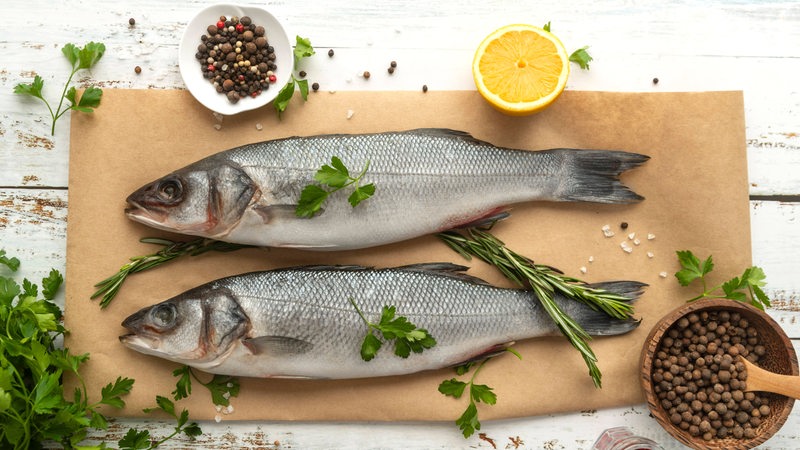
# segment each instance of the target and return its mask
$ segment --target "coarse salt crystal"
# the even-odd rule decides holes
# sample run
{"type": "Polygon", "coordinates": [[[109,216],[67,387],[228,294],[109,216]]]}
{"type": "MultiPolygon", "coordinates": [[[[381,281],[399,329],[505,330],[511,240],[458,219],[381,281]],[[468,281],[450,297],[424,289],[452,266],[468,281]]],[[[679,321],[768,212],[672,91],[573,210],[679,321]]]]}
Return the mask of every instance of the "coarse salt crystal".
{"type": "Polygon", "coordinates": [[[263,128],[262,124],[257,122],[255,126],[256,130],[261,131],[263,128]]]}
{"type": "Polygon", "coordinates": [[[648,258],[652,258],[654,257],[654,253],[650,251],[648,251],[647,254],[648,258]]]}
{"type": "Polygon", "coordinates": [[[222,395],[222,397],[226,399],[230,399],[231,395],[230,392],[224,392],[222,395]]]}
{"type": "Polygon", "coordinates": [[[633,249],[629,246],[628,246],[627,242],[623,241],[620,245],[621,249],[627,253],[631,253],[633,249]]]}
{"type": "Polygon", "coordinates": [[[233,405],[228,405],[226,409],[226,413],[229,414],[233,413],[234,412],[234,408],[233,405]]]}
{"type": "Polygon", "coordinates": [[[221,124],[214,124],[214,128],[219,131],[222,127],[221,124]]]}
{"type": "Polygon", "coordinates": [[[590,263],[592,263],[594,261],[594,257],[593,256],[589,256],[588,261],[590,263]]]}
{"type": "Polygon", "coordinates": [[[602,227],[602,231],[605,237],[611,237],[615,235],[615,233],[611,230],[610,225],[605,225],[602,227]]]}
{"type": "Polygon", "coordinates": [[[584,266],[583,266],[579,268],[580,272],[584,274],[588,273],[587,272],[587,268],[584,266]]]}
{"type": "Polygon", "coordinates": [[[624,249],[623,247],[623,251],[625,251],[625,252],[630,254],[631,252],[632,254],[633,248],[629,247],[625,247],[624,249]]]}
{"type": "Polygon", "coordinates": [[[221,412],[223,407],[222,405],[215,405],[215,408],[217,412],[221,412]]]}
{"type": "Polygon", "coordinates": [[[634,245],[640,245],[641,241],[637,238],[633,240],[634,245]]]}
{"type": "Polygon", "coordinates": [[[220,423],[222,420],[222,419],[221,415],[217,414],[218,415],[215,415],[214,419],[216,423],[220,423]]]}
{"type": "Polygon", "coordinates": [[[647,238],[648,240],[652,240],[655,239],[656,236],[654,234],[650,233],[648,233],[647,238]]]}
{"type": "Polygon", "coordinates": [[[659,273],[659,276],[662,278],[666,278],[667,276],[667,272],[663,271],[659,273]]]}
{"type": "Polygon", "coordinates": [[[349,121],[354,115],[354,111],[350,109],[347,112],[346,117],[349,121]]]}
{"type": "Polygon", "coordinates": [[[634,232],[629,234],[628,233],[628,238],[629,240],[633,240],[635,237],[636,233],[634,232]]]}
{"type": "Polygon", "coordinates": [[[221,115],[223,114],[217,112],[213,112],[213,114],[212,114],[217,122],[222,122],[224,119],[224,115],[221,115]]]}
{"type": "Polygon", "coordinates": [[[234,386],[233,383],[229,382],[226,385],[227,388],[232,388],[234,386]]]}

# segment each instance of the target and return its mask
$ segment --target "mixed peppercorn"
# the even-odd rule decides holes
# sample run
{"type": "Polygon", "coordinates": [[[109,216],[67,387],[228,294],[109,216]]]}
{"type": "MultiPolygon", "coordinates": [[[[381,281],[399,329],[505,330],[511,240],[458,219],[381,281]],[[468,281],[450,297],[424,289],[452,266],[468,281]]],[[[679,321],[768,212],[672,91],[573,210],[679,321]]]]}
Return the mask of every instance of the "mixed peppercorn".
{"type": "Polygon", "coordinates": [[[747,374],[744,364],[737,360],[740,355],[755,364],[767,352],[760,342],[757,330],[740,313],[724,311],[705,311],[690,314],[680,319],[670,328],[658,347],[653,364],[652,379],[656,395],[672,424],[694,436],[706,440],[730,438],[754,438],[756,430],[770,413],[769,396],[745,391],[747,374]]]}
{"type": "Polygon", "coordinates": [[[237,103],[241,98],[249,96],[255,98],[277,81],[275,73],[277,68],[274,48],[268,44],[265,27],[253,24],[249,16],[227,18],[222,15],[218,22],[207,27],[207,33],[200,37],[201,41],[195,56],[200,63],[203,76],[208,79],[219,93],[225,94],[231,103],[237,103]]]}

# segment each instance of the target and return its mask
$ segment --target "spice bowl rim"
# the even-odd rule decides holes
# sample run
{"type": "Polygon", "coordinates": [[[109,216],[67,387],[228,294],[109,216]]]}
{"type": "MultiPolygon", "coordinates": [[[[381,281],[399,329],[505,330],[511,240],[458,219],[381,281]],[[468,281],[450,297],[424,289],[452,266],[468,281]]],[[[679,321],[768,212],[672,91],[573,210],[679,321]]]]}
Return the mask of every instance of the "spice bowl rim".
{"type": "Polygon", "coordinates": [[[186,87],[199,103],[212,111],[224,115],[232,115],[260,108],[273,101],[277,96],[281,88],[289,79],[292,73],[294,60],[289,36],[284,27],[274,15],[262,7],[249,5],[237,5],[225,3],[211,5],[201,10],[188,22],[179,45],[179,71],[186,87]],[[264,26],[269,44],[275,49],[277,69],[275,73],[278,81],[255,98],[247,97],[241,99],[236,103],[231,103],[224,94],[218,93],[210,81],[203,77],[200,65],[195,56],[201,35],[205,34],[208,26],[218,21],[221,15],[228,17],[236,16],[240,17],[249,16],[256,25],[264,26]]]}
{"type": "Polygon", "coordinates": [[[750,439],[725,438],[708,441],[692,437],[688,432],[681,430],[670,422],[653,389],[652,374],[656,350],[667,331],[681,318],[694,312],[727,310],[744,313],[750,321],[754,318],[761,322],[760,328],[770,330],[771,335],[761,338],[770,340],[781,352],[786,351],[785,355],[780,356],[789,367],[781,367],[780,370],[787,374],[797,376],[799,373],[797,356],[790,340],[780,325],[766,313],[748,304],[727,299],[703,299],[675,308],[660,319],[650,331],[644,343],[641,354],[640,386],[652,416],[669,434],[687,446],[697,449],[729,449],[746,450],[757,446],[768,440],[783,426],[791,412],[795,400],[786,396],[781,398],[782,405],[780,409],[773,408],[773,416],[758,428],[760,433],[750,439]]]}

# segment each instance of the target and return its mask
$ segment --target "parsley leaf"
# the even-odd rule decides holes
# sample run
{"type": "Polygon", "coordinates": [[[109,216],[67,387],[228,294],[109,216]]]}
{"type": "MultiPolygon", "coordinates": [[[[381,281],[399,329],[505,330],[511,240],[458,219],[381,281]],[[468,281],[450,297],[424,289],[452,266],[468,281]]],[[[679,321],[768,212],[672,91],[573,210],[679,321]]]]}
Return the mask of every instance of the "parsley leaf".
{"type": "Polygon", "coordinates": [[[687,301],[689,302],[704,298],[725,298],[750,304],[762,310],[771,305],[769,298],[762,289],[766,284],[763,269],[753,266],[746,268],[740,277],[735,277],[715,287],[709,288],[705,277],[714,269],[713,259],[711,255],[702,261],[689,250],[676,252],[681,268],[675,275],[679,283],[683,286],[687,286],[697,280],[701,280],[703,292],[687,301]],[[717,293],[721,289],[721,294],[717,293]]]}
{"type": "Polygon", "coordinates": [[[212,379],[207,382],[201,381],[196,375],[190,366],[185,365],[173,371],[173,375],[179,378],[176,384],[176,389],[172,391],[173,397],[176,401],[188,397],[192,391],[192,378],[208,389],[212,397],[212,401],[215,405],[228,406],[230,402],[229,398],[238,396],[240,389],[240,385],[238,379],[230,376],[220,375],[214,375],[212,379]]]}
{"type": "Polygon", "coordinates": [[[42,92],[44,85],[43,79],[38,75],[34,76],[34,80],[31,84],[20,83],[15,86],[13,92],[17,94],[26,95],[39,99],[45,103],[52,119],[51,134],[55,133],[56,121],[68,111],[72,110],[90,113],[99,105],[103,90],[92,86],[88,87],[81,96],[80,100],[76,102],[76,90],[74,86],[67,89],[75,74],[81,70],[90,69],[101,59],[105,51],[105,46],[101,43],[89,42],[82,49],[68,42],[62,49],[62,53],[70,63],[72,70],[65,84],[62,95],[55,110],[43,96],[42,92]],[[65,99],[69,102],[69,106],[64,105],[65,99]]]}
{"type": "Polygon", "coordinates": [[[129,393],[132,389],[134,383],[134,379],[118,377],[116,381],[112,385],[112,383],[107,384],[101,391],[101,399],[100,403],[109,405],[118,408],[123,408],[125,404],[121,397],[129,393]]]}
{"type": "Polygon", "coordinates": [[[357,176],[353,177],[348,169],[338,156],[332,156],[330,165],[324,164],[314,175],[315,180],[330,189],[311,184],[304,187],[301,193],[295,212],[298,217],[311,218],[321,210],[322,205],[331,194],[348,187],[352,187],[353,191],[348,198],[348,202],[354,207],[375,194],[375,187],[372,183],[364,185],[359,185],[371,162],[367,160],[363,169],[357,176]]]}
{"type": "Polygon", "coordinates": [[[576,63],[580,66],[580,68],[585,70],[589,70],[589,64],[593,59],[587,51],[588,47],[589,46],[585,46],[574,51],[569,57],[569,61],[576,63]]]}
{"type": "MultiPolygon", "coordinates": [[[[497,400],[497,395],[493,392],[493,388],[483,384],[476,384],[475,380],[482,367],[492,358],[490,357],[480,362],[470,378],[468,382],[463,381],[453,378],[442,381],[438,387],[438,391],[444,395],[456,399],[460,399],[463,395],[465,390],[469,388],[469,402],[466,409],[459,418],[455,421],[465,438],[470,437],[476,430],[480,430],[481,426],[478,416],[477,403],[484,403],[490,405],[496,404],[497,400]]],[[[475,361],[471,361],[455,367],[456,374],[460,376],[464,375],[470,371],[475,365],[475,361]]],[[[517,352],[509,348],[505,350],[521,359],[521,355],[517,352]]]]}
{"type": "Polygon", "coordinates": [[[136,429],[131,428],[122,439],[117,442],[121,450],[138,450],[149,449],[151,445],[150,438],[150,434],[148,430],[137,431],[136,429]]]}
{"type": "MultiPolygon", "coordinates": [[[[273,101],[273,105],[279,118],[286,109],[295,91],[295,85],[299,88],[300,93],[303,100],[307,102],[308,96],[308,84],[307,80],[298,80],[292,74],[286,84],[282,87],[277,96],[273,101]]],[[[315,52],[308,38],[302,38],[298,34],[293,52],[294,62],[294,69],[296,69],[302,58],[311,57],[315,52]]]]}
{"type": "Polygon", "coordinates": [[[384,306],[381,313],[381,317],[378,323],[368,321],[353,299],[348,299],[368,328],[360,350],[361,357],[365,361],[371,361],[376,355],[384,343],[372,332],[377,331],[387,341],[394,341],[394,354],[402,358],[410,357],[411,352],[420,353],[435,346],[436,341],[427,330],[417,327],[404,316],[396,317],[396,308],[392,306],[384,306]]]}
{"type": "Polygon", "coordinates": [[[0,249],[0,264],[4,265],[10,269],[10,270],[15,272],[19,269],[20,263],[19,259],[15,257],[7,257],[5,250],[0,249]]]}

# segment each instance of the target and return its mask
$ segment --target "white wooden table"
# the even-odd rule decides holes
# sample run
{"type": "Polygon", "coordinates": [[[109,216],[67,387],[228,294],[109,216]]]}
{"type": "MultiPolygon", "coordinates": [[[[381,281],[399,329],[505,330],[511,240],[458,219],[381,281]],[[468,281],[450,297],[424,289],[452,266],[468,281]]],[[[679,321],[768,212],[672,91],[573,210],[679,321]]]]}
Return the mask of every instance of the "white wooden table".
{"type": "MultiPolygon", "coordinates": [[[[519,22],[542,24],[549,22],[570,51],[588,44],[594,60],[589,71],[573,70],[567,88],[577,90],[660,91],[744,90],[754,262],[766,271],[773,308],[769,311],[800,347],[800,163],[800,1],[735,0],[729,1],[586,0],[525,2],[492,0],[459,0],[378,2],[339,0],[325,2],[270,1],[265,5],[285,24],[290,34],[309,37],[318,52],[302,66],[323,90],[419,90],[424,83],[432,90],[474,89],[470,69],[473,51],[485,34],[502,25],[519,22]],[[385,72],[390,60],[398,61],[397,71],[390,77],[385,72]],[[374,74],[368,81],[359,76],[365,69],[374,74]],[[335,58],[328,59],[327,49],[335,49],[335,58]]],[[[67,41],[82,45],[89,41],[104,42],[108,51],[91,74],[80,73],[78,83],[90,80],[104,88],[184,89],[177,67],[178,42],[188,20],[208,3],[190,0],[180,2],[104,0],[2,0],[6,24],[0,44],[0,247],[23,260],[23,275],[38,281],[53,267],[65,271],[68,190],[69,116],[62,117],[52,137],[44,106],[12,94],[13,86],[38,74],[45,78],[47,98],[55,98],[69,71],[60,49],[67,41]]],[[[176,441],[177,448],[493,448],[491,443],[476,436],[465,441],[453,423],[248,423],[243,422],[201,423],[205,433],[197,442],[176,441]]],[[[670,448],[684,448],[662,430],[643,405],[562,415],[484,422],[482,431],[500,448],[588,449],[603,429],[624,424],[670,448]]],[[[800,411],[797,407],[782,430],[761,448],[800,448],[800,411]]],[[[172,424],[127,420],[114,422],[107,436],[111,444],[131,425],[150,428],[155,435],[167,431],[172,424]]]]}

